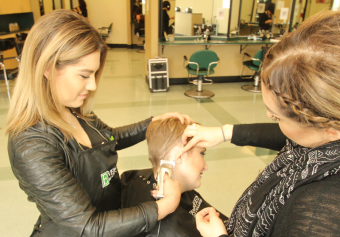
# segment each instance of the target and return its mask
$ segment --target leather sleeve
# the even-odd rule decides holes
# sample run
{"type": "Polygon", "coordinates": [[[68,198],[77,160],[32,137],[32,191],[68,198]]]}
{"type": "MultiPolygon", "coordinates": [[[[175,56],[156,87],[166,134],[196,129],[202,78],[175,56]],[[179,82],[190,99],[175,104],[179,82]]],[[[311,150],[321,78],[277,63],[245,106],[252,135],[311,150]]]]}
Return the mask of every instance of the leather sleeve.
{"type": "Polygon", "coordinates": [[[240,146],[247,146],[245,145],[259,147],[280,151],[284,147],[286,143],[286,139],[287,139],[280,129],[277,123],[261,123],[257,124],[244,124],[234,125],[232,138],[230,143],[240,146]]]}
{"type": "Polygon", "coordinates": [[[8,148],[10,160],[13,172],[19,181],[21,187],[26,193],[29,199],[35,202],[39,209],[43,209],[46,214],[58,225],[73,236],[93,237],[96,236],[106,237],[119,236],[133,236],[143,231],[147,231],[151,229],[156,225],[158,214],[157,204],[154,202],[143,203],[136,207],[128,208],[105,212],[97,212],[81,187],[73,177],[70,171],[66,166],[65,161],[65,151],[52,135],[46,134],[39,136],[35,133],[26,136],[22,136],[15,139],[15,141],[10,140],[8,148]]]}
{"type": "Polygon", "coordinates": [[[115,128],[112,128],[107,125],[98,118],[96,116],[96,127],[100,130],[104,129],[109,131],[113,133],[115,139],[118,143],[117,150],[125,149],[126,148],[134,145],[140,142],[145,140],[145,136],[147,128],[150,123],[152,119],[152,117],[134,124],[124,126],[115,128]]]}

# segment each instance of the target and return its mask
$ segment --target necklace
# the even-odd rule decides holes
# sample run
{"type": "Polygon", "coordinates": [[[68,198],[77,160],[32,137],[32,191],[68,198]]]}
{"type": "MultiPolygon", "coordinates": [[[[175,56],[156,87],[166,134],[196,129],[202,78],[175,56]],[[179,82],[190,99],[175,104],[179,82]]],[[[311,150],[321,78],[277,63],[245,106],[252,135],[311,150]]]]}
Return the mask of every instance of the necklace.
{"type": "Polygon", "coordinates": [[[76,126],[74,124],[70,123],[68,123],[68,125],[76,129],[76,126]]]}
{"type": "MultiPolygon", "coordinates": [[[[76,126],[72,123],[68,123],[68,125],[76,129],[76,126]]],[[[73,116],[71,111],[70,116],[70,122],[72,120],[72,116],[73,116]]]]}

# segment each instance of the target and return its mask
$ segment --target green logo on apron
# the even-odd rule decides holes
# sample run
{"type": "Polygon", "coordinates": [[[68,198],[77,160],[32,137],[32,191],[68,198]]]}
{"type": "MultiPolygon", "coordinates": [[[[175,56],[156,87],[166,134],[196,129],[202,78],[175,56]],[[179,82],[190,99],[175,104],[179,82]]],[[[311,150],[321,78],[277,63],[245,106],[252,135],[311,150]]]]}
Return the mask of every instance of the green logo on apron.
{"type": "Polygon", "coordinates": [[[110,184],[110,180],[114,177],[117,171],[117,167],[113,168],[112,169],[101,174],[102,186],[102,188],[104,188],[110,184]]]}
{"type": "Polygon", "coordinates": [[[103,188],[109,185],[110,183],[109,177],[106,171],[105,173],[103,173],[101,174],[102,186],[103,188]]]}

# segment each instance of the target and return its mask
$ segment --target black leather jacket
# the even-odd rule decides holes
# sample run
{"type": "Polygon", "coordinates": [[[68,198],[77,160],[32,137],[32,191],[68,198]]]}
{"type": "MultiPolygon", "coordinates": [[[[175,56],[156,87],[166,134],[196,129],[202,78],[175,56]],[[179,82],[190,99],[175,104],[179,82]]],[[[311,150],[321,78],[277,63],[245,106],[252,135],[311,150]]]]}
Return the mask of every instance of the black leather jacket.
{"type": "MultiPolygon", "coordinates": [[[[13,139],[9,137],[8,148],[9,156],[13,172],[18,180],[20,186],[28,196],[28,200],[36,203],[37,207],[41,214],[42,223],[37,236],[103,236],[133,236],[141,232],[150,230],[155,227],[158,216],[157,204],[153,202],[146,202],[135,207],[113,210],[110,200],[105,192],[106,187],[95,188],[95,186],[101,186],[100,169],[107,170],[104,166],[117,158],[116,150],[126,148],[144,140],[147,127],[151,121],[151,118],[131,125],[115,128],[111,128],[94,116],[92,121],[87,122],[107,140],[106,144],[94,147],[85,151],[81,148],[77,141],[72,139],[65,143],[63,134],[56,128],[49,125],[43,126],[40,122],[21,133],[13,139]],[[97,154],[101,156],[106,154],[108,151],[109,157],[103,162],[92,162],[93,167],[83,168],[92,158],[96,158],[97,154]]],[[[118,179],[107,186],[120,186],[118,170],[114,175],[118,175],[118,179]]],[[[120,199],[120,195],[111,199],[120,199]]]]}

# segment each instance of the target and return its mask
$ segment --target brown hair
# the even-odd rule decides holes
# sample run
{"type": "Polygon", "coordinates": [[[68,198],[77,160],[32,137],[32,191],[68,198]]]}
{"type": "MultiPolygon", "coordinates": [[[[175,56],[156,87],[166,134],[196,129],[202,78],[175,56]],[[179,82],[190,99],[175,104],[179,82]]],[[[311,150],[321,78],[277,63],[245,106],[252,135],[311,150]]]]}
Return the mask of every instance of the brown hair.
{"type": "Polygon", "coordinates": [[[284,115],[304,124],[318,128],[333,128],[340,131],[340,42],[339,38],[340,34],[340,12],[324,11],[310,17],[299,26],[296,31],[290,33],[268,51],[264,60],[261,76],[263,84],[276,96],[282,108],[284,115]]]}
{"type": "Polygon", "coordinates": [[[189,124],[186,120],[183,124],[178,118],[169,118],[162,120],[157,120],[150,123],[147,129],[146,136],[147,144],[148,142],[149,159],[152,163],[154,172],[157,172],[161,159],[168,160],[170,152],[175,146],[181,144],[181,138],[184,131],[189,124]]]}
{"type": "MultiPolygon", "coordinates": [[[[107,51],[107,47],[97,31],[90,24],[87,19],[69,10],[56,10],[40,18],[31,29],[25,42],[22,54],[20,71],[15,85],[12,99],[10,105],[7,122],[7,132],[14,136],[18,135],[20,132],[35,124],[39,121],[50,124],[60,129],[64,133],[66,140],[72,133],[72,129],[61,117],[62,106],[59,101],[58,97],[58,93],[55,86],[55,71],[63,68],[69,65],[76,64],[82,57],[100,50],[100,67],[96,74],[96,84],[98,84],[105,62],[107,51]],[[48,67],[51,72],[51,78],[45,79],[44,74],[48,67]]],[[[77,112],[80,117],[89,116],[93,106],[94,91],[89,91],[88,95],[83,104],[77,112]]]]}

